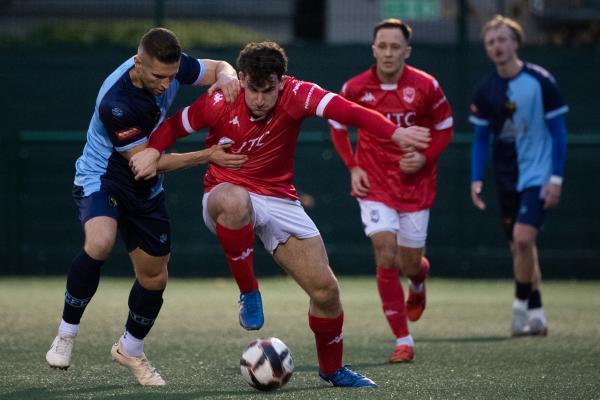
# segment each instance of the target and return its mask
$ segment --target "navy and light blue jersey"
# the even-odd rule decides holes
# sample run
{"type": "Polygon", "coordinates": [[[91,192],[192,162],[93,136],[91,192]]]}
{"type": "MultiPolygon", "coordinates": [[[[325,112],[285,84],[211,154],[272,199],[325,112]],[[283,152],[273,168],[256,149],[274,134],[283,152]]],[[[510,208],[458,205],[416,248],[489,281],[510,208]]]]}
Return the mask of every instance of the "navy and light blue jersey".
{"type": "Polygon", "coordinates": [[[545,185],[553,174],[562,176],[564,153],[561,149],[565,140],[561,135],[566,135],[566,128],[563,133],[549,128],[554,120],[560,120],[560,126],[564,128],[564,114],[569,110],[562,100],[553,77],[544,68],[526,62],[522,69],[515,77],[508,79],[502,77],[495,71],[478,85],[471,108],[471,115],[469,119],[476,127],[477,137],[484,137],[486,142],[479,146],[475,142],[473,150],[473,180],[481,180],[483,165],[476,160],[484,149],[487,153],[487,135],[490,131],[493,136],[493,156],[497,183],[500,190],[512,190],[521,191],[528,187],[545,185]],[[480,146],[486,146],[482,151],[480,146]]]}
{"type": "Polygon", "coordinates": [[[166,114],[174,99],[181,84],[199,84],[205,74],[205,64],[201,61],[182,53],[179,71],[165,92],[158,97],[133,85],[129,73],[134,65],[134,57],[127,60],[108,76],[101,87],[96,100],[95,109],[87,133],[87,138],[83,153],[76,162],[75,185],[82,186],[85,197],[99,190],[102,186],[108,189],[125,190],[147,198],[152,198],[162,191],[162,175],[147,181],[136,181],[129,167],[127,159],[120,154],[147,142],[154,129],[166,118],[166,114]]]}

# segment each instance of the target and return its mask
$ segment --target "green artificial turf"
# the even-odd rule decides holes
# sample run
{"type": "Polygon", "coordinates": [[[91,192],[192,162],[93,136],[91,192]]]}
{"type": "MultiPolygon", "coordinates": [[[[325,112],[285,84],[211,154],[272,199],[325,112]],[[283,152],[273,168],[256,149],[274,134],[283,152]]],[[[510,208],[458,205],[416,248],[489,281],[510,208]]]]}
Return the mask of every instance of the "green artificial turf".
{"type": "Polygon", "coordinates": [[[379,383],[378,389],[344,389],[324,387],[318,379],[313,335],[307,326],[308,297],[294,282],[285,278],[261,279],[266,324],[259,332],[245,332],[237,323],[237,288],[229,279],[172,279],[166,291],[163,309],[146,342],[146,354],[168,383],[165,387],[147,388],[137,385],[129,371],[113,363],[110,357],[110,347],[123,331],[131,279],[104,278],[82,321],[70,369],[66,371],[52,370],[46,364],[44,356],[56,332],[62,308],[65,278],[0,278],[0,399],[266,399],[596,399],[600,398],[600,281],[552,281],[544,284],[542,293],[549,325],[549,337],[510,339],[509,330],[513,285],[508,281],[445,280],[433,278],[428,283],[428,306],[421,320],[409,326],[416,343],[416,359],[412,364],[390,365],[385,362],[393,349],[393,338],[383,316],[373,277],[339,277],[345,310],[344,362],[379,383]],[[277,336],[288,345],[293,355],[296,367],[290,383],[282,389],[268,393],[258,392],[244,382],[239,371],[239,358],[246,345],[255,337],[277,336]]]}

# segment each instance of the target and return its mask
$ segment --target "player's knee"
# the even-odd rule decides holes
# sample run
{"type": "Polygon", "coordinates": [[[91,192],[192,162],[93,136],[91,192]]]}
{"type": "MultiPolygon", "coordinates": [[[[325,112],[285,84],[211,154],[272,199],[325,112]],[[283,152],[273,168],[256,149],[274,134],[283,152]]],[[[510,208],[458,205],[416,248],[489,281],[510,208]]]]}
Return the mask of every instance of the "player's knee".
{"type": "Polygon", "coordinates": [[[519,234],[513,236],[513,242],[514,248],[516,252],[521,253],[530,252],[533,248],[534,244],[534,240],[528,236],[524,235],[517,235],[519,234]]]}
{"type": "Polygon", "coordinates": [[[377,266],[390,267],[394,265],[394,261],[396,254],[396,246],[383,245],[375,246],[375,255],[377,266]]]}
{"type": "Polygon", "coordinates": [[[143,287],[149,290],[160,290],[165,288],[167,284],[168,278],[168,270],[166,264],[162,268],[153,270],[145,271],[138,271],[137,275],[137,279],[143,287]]]}
{"type": "Polygon", "coordinates": [[[322,309],[333,309],[339,306],[340,301],[339,286],[337,280],[331,279],[321,285],[311,292],[311,299],[315,305],[322,309]]]}
{"type": "Polygon", "coordinates": [[[251,206],[249,194],[244,188],[233,185],[228,185],[226,189],[221,190],[216,199],[215,199],[219,206],[220,211],[228,216],[228,218],[247,219],[250,215],[251,206]]]}
{"type": "Polygon", "coordinates": [[[86,237],[84,248],[85,252],[92,258],[98,260],[106,260],[109,256],[111,252],[115,242],[114,238],[98,235],[99,236],[86,237]]]}

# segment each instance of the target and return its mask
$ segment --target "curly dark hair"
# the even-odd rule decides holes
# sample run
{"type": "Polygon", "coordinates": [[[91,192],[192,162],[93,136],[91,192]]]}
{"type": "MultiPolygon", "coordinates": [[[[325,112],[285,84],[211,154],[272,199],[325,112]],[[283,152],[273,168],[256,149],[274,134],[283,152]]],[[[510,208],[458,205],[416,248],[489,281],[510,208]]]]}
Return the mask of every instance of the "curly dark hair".
{"type": "Polygon", "coordinates": [[[279,80],[286,73],[288,60],[284,50],[279,44],[271,41],[265,41],[261,42],[253,42],[246,44],[244,48],[240,51],[237,61],[238,70],[248,76],[251,82],[258,86],[265,86],[270,83],[270,78],[274,73],[279,80]]]}
{"type": "Polygon", "coordinates": [[[151,57],[161,62],[168,64],[179,62],[182,52],[182,50],[177,38],[173,32],[164,28],[153,28],[143,35],[140,41],[139,48],[151,57]]]}

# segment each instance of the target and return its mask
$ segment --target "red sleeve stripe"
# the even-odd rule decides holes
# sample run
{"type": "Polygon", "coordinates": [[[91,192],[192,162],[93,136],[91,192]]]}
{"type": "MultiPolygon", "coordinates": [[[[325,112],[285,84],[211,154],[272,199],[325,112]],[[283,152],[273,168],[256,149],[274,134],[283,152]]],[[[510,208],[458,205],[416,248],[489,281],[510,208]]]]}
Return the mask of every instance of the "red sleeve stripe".
{"type": "Polygon", "coordinates": [[[450,116],[441,122],[435,125],[434,128],[436,130],[442,130],[447,129],[453,126],[453,117],[450,116]]]}
{"type": "Polygon", "coordinates": [[[189,120],[189,118],[188,114],[189,106],[186,106],[182,112],[181,117],[182,124],[187,133],[193,133],[194,131],[189,120]]]}
{"type": "Polygon", "coordinates": [[[323,117],[323,113],[326,107],[329,103],[333,97],[337,96],[336,94],[329,92],[322,98],[317,107],[316,111],[316,115],[320,117],[323,117]]]}

